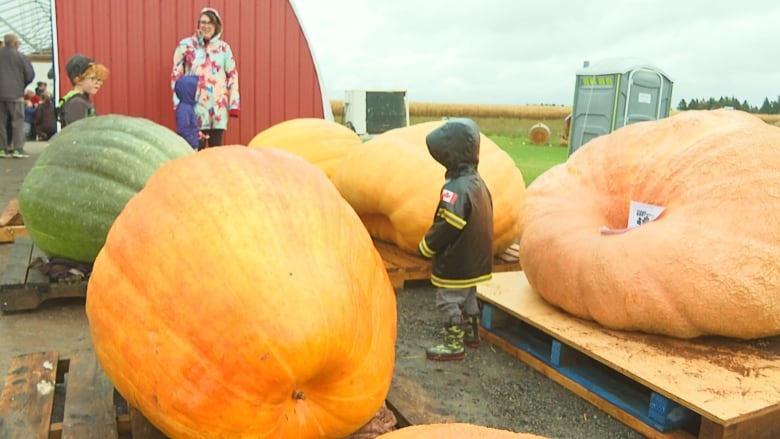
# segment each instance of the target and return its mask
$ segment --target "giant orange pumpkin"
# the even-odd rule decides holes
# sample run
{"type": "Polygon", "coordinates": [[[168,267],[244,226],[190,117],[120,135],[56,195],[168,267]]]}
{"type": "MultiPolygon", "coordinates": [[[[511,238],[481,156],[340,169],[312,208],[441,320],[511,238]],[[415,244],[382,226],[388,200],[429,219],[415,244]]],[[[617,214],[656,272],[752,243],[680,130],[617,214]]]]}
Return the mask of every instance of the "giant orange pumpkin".
{"type": "Polygon", "coordinates": [[[102,367],[120,393],[162,431],[172,438],[344,437],[367,423],[384,402],[393,372],[396,329],[395,294],[380,257],[358,217],[319,169],[292,154],[272,148],[252,149],[239,146],[223,146],[169,162],[152,175],[144,189],[134,196],[116,219],[97,258],[88,287],[86,309],[95,350],[102,367]]]}
{"type": "MultiPolygon", "coordinates": [[[[426,136],[444,122],[434,121],[390,130],[364,143],[362,147],[351,149],[338,164],[331,178],[341,194],[359,214],[372,236],[395,244],[403,250],[415,255],[418,244],[430,226],[444,180],[445,168],[431,157],[425,141],[426,136]]],[[[481,135],[480,158],[478,170],[492,194],[494,218],[494,253],[499,254],[515,242],[519,235],[519,216],[525,193],[525,184],[521,173],[510,156],[485,136],[481,135]]]]}
{"type": "Polygon", "coordinates": [[[464,423],[440,423],[438,424],[428,424],[405,427],[391,432],[380,435],[377,439],[485,439],[543,439],[543,437],[527,433],[516,433],[510,431],[464,423]]]}
{"type": "Polygon", "coordinates": [[[522,216],[521,261],[530,285],[548,301],[581,318],[593,320],[613,329],[642,331],[686,338],[710,334],[747,339],[780,334],[780,129],[740,111],[719,110],[715,111],[686,111],[667,119],[633,124],[592,140],[570,157],[568,161],[545,172],[529,186],[522,216]],[[658,219],[627,230],[631,200],[666,208],[658,219]]]}
{"type": "Polygon", "coordinates": [[[314,118],[296,118],[281,122],[265,129],[259,133],[247,145],[254,148],[267,147],[273,147],[285,150],[301,157],[323,170],[328,176],[332,175],[340,160],[353,148],[361,145],[362,141],[355,132],[345,126],[329,120],[314,118]]]}

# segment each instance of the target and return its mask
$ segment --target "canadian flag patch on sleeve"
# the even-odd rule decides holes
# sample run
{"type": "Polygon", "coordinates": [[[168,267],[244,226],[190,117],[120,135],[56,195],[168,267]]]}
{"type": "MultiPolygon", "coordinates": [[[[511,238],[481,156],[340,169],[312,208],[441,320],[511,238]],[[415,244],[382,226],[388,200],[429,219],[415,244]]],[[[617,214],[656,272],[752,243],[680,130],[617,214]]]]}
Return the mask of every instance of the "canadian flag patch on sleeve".
{"type": "Polygon", "coordinates": [[[449,190],[445,189],[441,191],[441,200],[449,204],[454,205],[458,197],[458,194],[449,190]]]}

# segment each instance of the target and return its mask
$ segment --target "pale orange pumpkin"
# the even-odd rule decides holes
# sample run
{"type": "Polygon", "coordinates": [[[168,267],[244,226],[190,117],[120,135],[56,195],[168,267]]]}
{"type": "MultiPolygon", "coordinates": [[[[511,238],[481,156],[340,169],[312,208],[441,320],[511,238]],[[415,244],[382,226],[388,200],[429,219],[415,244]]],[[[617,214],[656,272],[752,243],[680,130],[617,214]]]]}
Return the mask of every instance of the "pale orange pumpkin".
{"type": "MultiPolygon", "coordinates": [[[[390,130],[364,143],[362,147],[351,149],[340,162],[331,178],[341,194],[353,207],[362,219],[372,236],[393,243],[406,252],[415,254],[418,244],[433,221],[433,216],[444,180],[445,168],[431,157],[425,142],[426,136],[444,122],[434,121],[390,130]]],[[[521,173],[510,156],[485,136],[481,135],[479,171],[491,192],[493,199],[494,223],[494,253],[501,253],[516,241],[519,235],[519,216],[525,193],[525,184],[521,173]]]]}
{"type": "Polygon", "coordinates": [[[132,198],[115,221],[96,260],[88,288],[86,308],[97,359],[120,393],[162,431],[172,438],[344,437],[368,422],[384,402],[393,373],[396,330],[395,294],[381,259],[359,218],[319,169],[292,154],[272,148],[251,149],[239,146],[222,146],[167,163],[151,176],[144,189],[132,198]]]}
{"type": "Polygon", "coordinates": [[[356,133],[343,125],[328,120],[316,118],[297,118],[284,121],[267,128],[259,133],[248,143],[248,147],[273,147],[285,150],[297,155],[317,166],[330,176],[341,159],[353,148],[362,145],[362,141],[356,133]]]}
{"type": "Polygon", "coordinates": [[[398,429],[391,432],[380,435],[376,439],[491,439],[543,439],[543,437],[527,433],[519,433],[471,424],[463,423],[443,423],[439,424],[429,424],[410,426],[398,429]]]}
{"type": "Polygon", "coordinates": [[[522,216],[521,261],[530,285],[549,302],[578,317],[593,320],[609,328],[657,333],[682,338],[717,335],[747,339],[780,334],[780,170],[780,129],[741,111],[720,110],[716,111],[685,111],[667,119],[633,124],[588,142],[564,163],[547,171],[529,186],[522,216]],[[631,200],[666,208],[658,219],[616,234],[627,226],[631,200]],[[604,225],[610,233],[601,233],[604,225]]]}

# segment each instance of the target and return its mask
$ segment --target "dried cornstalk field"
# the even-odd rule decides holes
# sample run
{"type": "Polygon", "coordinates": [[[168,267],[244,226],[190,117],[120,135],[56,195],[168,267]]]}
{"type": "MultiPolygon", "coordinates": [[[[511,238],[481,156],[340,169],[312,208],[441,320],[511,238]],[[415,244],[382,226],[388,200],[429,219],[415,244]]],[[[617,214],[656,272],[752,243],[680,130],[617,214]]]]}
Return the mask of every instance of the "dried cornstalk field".
{"type": "MultiPolygon", "coordinates": [[[[409,102],[410,117],[432,118],[451,117],[498,118],[541,120],[562,119],[571,112],[571,107],[567,106],[519,105],[495,105],[473,104],[436,103],[422,102],[409,102]]],[[[330,100],[331,106],[334,116],[338,118],[343,114],[343,100],[330,100]]]]}

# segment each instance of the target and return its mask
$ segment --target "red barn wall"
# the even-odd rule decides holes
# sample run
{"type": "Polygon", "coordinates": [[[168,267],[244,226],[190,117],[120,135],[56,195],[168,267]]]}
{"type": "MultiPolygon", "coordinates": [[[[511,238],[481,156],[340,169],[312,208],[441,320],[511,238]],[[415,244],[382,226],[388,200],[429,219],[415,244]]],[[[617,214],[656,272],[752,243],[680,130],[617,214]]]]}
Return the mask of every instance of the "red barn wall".
{"type": "Polygon", "coordinates": [[[65,63],[72,54],[81,53],[107,66],[111,73],[94,100],[99,114],[115,113],[147,118],[173,129],[175,125],[170,78],[174,49],[180,40],[195,33],[199,11],[206,6],[217,8],[224,24],[222,38],[230,44],[237,62],[241,100],[241,113],[238,119],[230,119],[224,142],[228,144],[247,144],[258,132],[281,121],[301,117],[331,118],[330,108],[324,95],[310,48],[294,10],[289,0],[131,0],[54,0],[55,28],[55,48],[58,76],[57,92],[60,97],[70,90],[71,85],[65,72],[65,63]]]}

